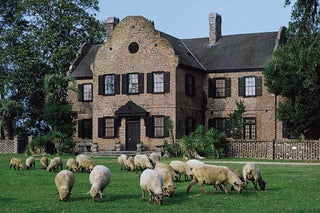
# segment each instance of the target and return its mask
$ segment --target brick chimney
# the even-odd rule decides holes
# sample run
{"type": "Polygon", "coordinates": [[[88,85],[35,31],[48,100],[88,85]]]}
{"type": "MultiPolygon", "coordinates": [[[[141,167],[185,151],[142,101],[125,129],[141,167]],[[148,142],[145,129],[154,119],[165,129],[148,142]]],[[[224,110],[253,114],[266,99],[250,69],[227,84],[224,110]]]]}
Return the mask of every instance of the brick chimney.
{"type": "Polygon", "coordinates": [[[210,13],[209,16],[209,45],[214,44],[218,41],[221,36],[221,24],[222,22],[221,15],[220,15],[217,13],[210,13]]]}
{"type": "Polygon", "coordinates": [[[119,22],[119,18],[113,17],[109,17],[108,19],[107,17],[106,26],[106,33],[107,41],[110,41],[112,39],[113,35],[113,31],[116,26],[119,22]]]}

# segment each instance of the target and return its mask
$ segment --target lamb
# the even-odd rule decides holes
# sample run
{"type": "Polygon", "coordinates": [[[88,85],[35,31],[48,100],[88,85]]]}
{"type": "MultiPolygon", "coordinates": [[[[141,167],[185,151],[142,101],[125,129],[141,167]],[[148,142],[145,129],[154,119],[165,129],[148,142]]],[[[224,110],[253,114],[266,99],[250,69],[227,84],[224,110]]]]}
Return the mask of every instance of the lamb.
{"type": "Polygon", "coordinates": [[[265,190],[266,184],[267,184],[262,177],[259,167],[254,163],[247,163],[243,168],[244,186],[244,187],[247,191],[247,188],[248,180],[252,181],[253,185],[254,183],[254,188],[256,191],[258,190],[257,185],[258,183],[261,190],[265,190]]]}
{"type": "Polygon", "coordinates": [[[32,157],[28,157],[26,160],[26,168],[29,169],[27,170],[32,169],[32,166],[34,170],[35,168],[35,161],[34,157],[30,156],[32,157]]]}
{"type": "Polygon", "coordinates": [[[75,177],[73,173],[71,171],[67,170],[62,170],[56,175],[55,179],[55,183],[58,190],[59,196],[59,200],[62,201],[66,201],[70,199],[71,191],[75,182],[75,177]]]}
{"type": "Polygon", "coordinates": [[[95,166],[94,161],[90,158],[92,157],[82,154],[80,154],[76,156],[76,160],[77,166],[80,172],[81,169],[82,172],[86,172],[90,173],[94,167],[95,166]]]}
{"type": "Polygon", "coordinates": [[[13,167],[15,171],[17,167],[18,170],[22,170],[24,167],[21,159],[15,157],[11,158],[10,163],[10,171],[12,167],[13,167]]]}
{"type": "Polygon", "coordinates": [[[91,184],[91,188],[89,192],[88,192],[91,196],[92,197],[94,202],[102,200],[102,194],[105,188],[107,187],[111,180],[111,171],[106,167],[102,165],[98,165],[94,167],[90,174],[89,180],[91,184]]]}
{"type": "Polygon", "coordinates": [[[127,155],[123,154],[121,154],[118,158],[117,160],[120,165],[120,167],[121,171],[126,169],[126,166],[125,166],[127,158],[127,155]]]}
{"type": "Polygon", "coordinates": [[[50,162],[49,167],[48,165],[47,170],[47,171],[51,172],[52,171],[56,172],[58,171],[58,167],[60,166],[60,170],[62,170],[62,159],[60,157],[57,157],[53,158],[50,162]]]}
{"type": "Polygon", "coordinates": [[[154,167],[156,163],[159,162],[160,162],[160,158],[161,158],[160,154],[156,153],[157,152],[152,152],[149,156],[150,159],[152,164],[153,164],[154,167]]]}
{"type": "Polygon", "coordinates": [[[205,164],[201,161],[195,159],[191,159],[186,162],[186,163],[190,168],[191,170],[200,165],[201,166],[205,164]]]}
{"type": "Polygon", "coordinates": [[[158,167],[162,167],[167,168],[170,172],[172,176],[173,181],[177,181],[178,179],[178,177],[176,173],[173,168],[169,165],[165,163],[161,162],[157,162],[155,168],[158,167]]]}
{"type": "Polygon", "coordinates": [[[175,187],[173,182],[171,173],[170,172],[167,168],[161,167],[156,167],[154,170],[158,172],[162,177],[163,181],[163,185],[162,189],[164,196],[167,196],[172,197],[175,191],[175,187]]]}
{"type": "Polygon", "coordinates": [[[147,169],[143,171],[140,177],[140,185],[142,193],[142,198],[144,201],[145,197],[145,192],[146,190],[149,194],[149,203],[150,203],[154,200],[161,206],[163,203],[163,191],[162,193],[163,181],[162,176],[156,171],[151,169],[147,169]]]}
{"type": "Polygon", "coordinates": [[[134,162],[136,174],[137,172],[137,167],[140,167],[141,171],[141,172],[145,169],[147,168],[152,169],[153,169],[153,167],[151,163],[146,155],[136,155],[134,158],[134,162]]]}
{"type": "Polygon", "coordinates": [[[76,160],[71,158],[69,160],[68,158],[66,165],[66,169],[70,171],[77,172],[78,170],[78,168],[76,164],[76,160]]]}
{"type": "Polygon", "coordinates": [[[134,171],[135,170],[134,159],[131,155],[130,157],[128,157],[125,163],[125,166],[128,171],[134,171]]]}
{"type": "Polygon", "coordinates": [[[47,157],[43,157],[40,159],[40,163],[42,167],[42,169],[47,169],[48,165],[48,158],[47,157]]]}
{"type": "Polygon", "coordinates": [[[185,178],[186,181],[189,176],[190,179],[191,174],[191,170],[189,166],[184,162],[176,160],[172,161],[171,161],[169,165],[173,168],[175,172],[179,174],[179,177],[178,179],[180,182],[181,174],[184,174],[185,178]]]}
{"type": "Polygon", "coordinates": [[[221,184],[225,185],[224,186],[225,193],[228,194],[227,188],[227,184],[232,184],[232,185],[236,191],[237,190],[240,194],[242,189],[243,184],[242,182],[231,170],[224,166],[202,165],[204,166],[199,166],[193,169],[192,172],[193,178],[188,187],[186,191],[188,193],[193,185],[197,182],[199,182],[200,187],[203,192],[203,193],[208,194],[208,193],[203,186],[203,184],[214,185],[214,188],[212,192],[213,195],[216,191],[217,187],[221,184]]]}
{"type": "MultiPolygon", "coordinates": [[[[242,174],[241,173],[238,169],[232,167],[228,167],[238,178],[239,176],[239,178],[244,184],[244,179],[242,174]]],[[[232,185],[231,190],[234,190],[233,186],[232,185]]]]}

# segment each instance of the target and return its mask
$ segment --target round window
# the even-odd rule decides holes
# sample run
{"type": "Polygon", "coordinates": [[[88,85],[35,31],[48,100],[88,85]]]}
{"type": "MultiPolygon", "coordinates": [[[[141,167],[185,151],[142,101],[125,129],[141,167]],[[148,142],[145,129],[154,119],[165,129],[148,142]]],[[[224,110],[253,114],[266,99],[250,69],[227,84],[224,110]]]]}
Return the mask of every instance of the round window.
{"type": "Polygon", "coordinates": [[[133,53],[131,54],[138,52],[139,48],[139,46],[137,42],[134,42],[130,43],[130,44],[128,48],[130,53],[133,53]]]}

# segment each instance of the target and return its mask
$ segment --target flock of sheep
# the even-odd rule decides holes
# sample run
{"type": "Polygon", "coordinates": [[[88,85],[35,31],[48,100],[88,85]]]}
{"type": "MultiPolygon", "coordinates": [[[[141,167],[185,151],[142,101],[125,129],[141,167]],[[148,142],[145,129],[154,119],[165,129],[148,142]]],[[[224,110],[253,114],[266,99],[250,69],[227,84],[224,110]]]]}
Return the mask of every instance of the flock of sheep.
{"type": "MultiPolygon", "coordinates": [[[[168,164],[160,161],[160,155],[152,152],[149,156],[145,155],[127,156],[122,154],[117,158],[121,170],[135,171],[137,173],[139,168],[141,170],[140,181],[140,185],[143,201],[145,198],[145,191],[149,196],[149,204],[155,200],[161,206],[163,202],[163,196],[172,197],[176,189],[174,182],[181,180],[181,175],[184,175],[185,180],[191,180],[185,192],[188,193],[194,184],[198,182],[201,189],[205,194],[209,194],[203,186],[205,184],[214,186],[212,193],[213,195],[218,187],[228,195],[227,185],[231,184],[231,189],[241,193],[242,188],[247,189],[247,185],[249,180],[253,182],[255,191],[258,190],[257,185],[264,191],[266,183],[262,177],[259,167],[253,163],[247,163],[243,168],[242,174],[235,168],[223,166],[217,166],[206,164],[201,161],[194,159],[189,160],[185,162],[177,160],[173,160],[168,164]]],[[[85,172],[90,173],[89,179],[91,186],[89,193],[95,202],[102,200],[102,193],[111,181],[111,173],[110,169],[102,165],[95,165],[90,156],[79,154],[75,159],[69,158],[66,164],[66,170],[62,170],[62,159],[58,157],[53,158],[49,163],[48,157],[42,157],[40,161],[42,168],[50,172],[58,172],[60,167],[60,171],[55,178],[55,183],[58,190],[60,201],[66,201],[70,199],[71,192],[75,181],[75,177],[74,172],[85,172]]],[[[21,159],[13,157],[10,162],[10,168],[19,169],[25,168],[21,159]]],[[[35,160],[33,156],[26,159],[26,169],[35,169],[35,160]]]]}

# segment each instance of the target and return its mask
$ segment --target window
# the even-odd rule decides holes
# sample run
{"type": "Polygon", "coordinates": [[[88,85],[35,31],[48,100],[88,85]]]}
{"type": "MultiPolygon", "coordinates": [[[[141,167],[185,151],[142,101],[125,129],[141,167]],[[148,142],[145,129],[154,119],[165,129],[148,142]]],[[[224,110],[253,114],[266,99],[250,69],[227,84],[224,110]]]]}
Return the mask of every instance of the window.
{"type": "Polygon", "coordinates": [[[92,139],[92,119],[81,119],[83,120],[78,120],[78,137],[84,139],[92,139]]]}
{"type": "Polygon", "coordinates": [[[119,124],[120,121],[114,117],[104,117],[102,118],[98,118],[98,137],[101,138],[113,138],[117,137],[117,131],[119,124]]]}
{"type": "Polygon", "coordinates": [[[283,123],[282,129],[283,137],[283,138],[294,139],[295,139],[299,137],[299,134],[295,133],[288,123],[284,122],[283,123]]]}
{"type": "Polygon", "coordinates": [[[109,137],[110,138],[114,137],[114,118],[105,118],[105,137],[109,137]]]}
{"type": "Polygon", "coordinates": [[[244,139],[256,139],[256,119],[255,117],[252,117],[248,118],[244,118],[244,139]]]}
{"type": "Polygon", "coordinates": [[[157,72],[148,73],[147,76],[147,92],[150,93],[168,93],[170,90],[170,72],[156,71],[157,72]]]}
{"type": "Polygon", "coordinates": [[[79,94],[78,100],[81,101],[85,102],[89,102],[93,100],[93,90],[92,83],[87,83],[83,84],[79,84],[78,86],[78,90],[79,94]]]}
{"type": "Polygon", "coordinates": [[[155,116],[154,119],[154,137],[164,137],[165,123],[165,119],[162,115],[161,117],[155,116]]]}
{"type": "Polygon", "coordinates": [[[229,119],[227,118],[213,118],[208,120],[208,128],[213,128],[219,131],[219,132],[223,132],[228,136],[232,135],[231,134],[230,132],[229,119]]]}
{"type": "Polygon", "coordinates": [[[128,48],[130,53],[134,54],[134,53],[138,52],[139,48],[139,46],[137,42],[134,42],[130,43],[130,44],[128,48]]]}
{"type": "Polygon", "coordinates": [[[112,95],[119,94],[120,92],[120,75],[110,74],[105,75],[99,76],[99,83],[98,94],[101,95],[112,95]]]}
{"type": "Polygon", "coordinates": [[[114,75],[106,75],[104,81],[104,94],[114,94],[114,75]]]}
{"type": "Polygon", "coordinates": [[[166,123],[169,118],[169,117],[161,115],[156,115],[158,116],[154,116],[146,117],[145,119],[146,131],[146,135],[147,137],[156,138],[160,138],[169,137],[169,132],[167,128],[165,126],[166,123]]]}
{"type": "Polygon", "coordinates": [[[185,91],[186,95],[191,97],[195,96],[195,77],[193,75],[187,74],[185,77],[185,91]]]}
{"type": "Polygon", "coordinates": [[[139,92],[138,87],[138,74],[129,74],[128,77],[128,92],[131,93],[137,93],[139,92]]]}
{"type": "Polygon", "coordinates": [[[192,132],[196,131],[195,130],[195,118],[191,117],[186,117],[185,120],[185,134],[188,135],[192,132]]]}
{"type": "Polygon", "coordinates": [[[154,93],[160,93],[164,92],[164,73],[162,72],[160,73],[154,73],[153,76],[154,89],[154,93]]]}
{"type": "Polygon", "coordinates": [[[209,79],[209,97],[220,98],[230,97],[231,95],[231,79],[229,78],[212,78],[214,79],[209,79]]]}
{"type": "Polygon", "coordinates": [[[125,94],[140,94],[144,92],[144,74],[142,73],[128,73],[130,74],[126,74],[122,75],[122,93],[125,94]]]}
{"type": "Polygon", "coordinates": [[[237,80],[239,81],[238,84],[239,96],[248,97],[262,96],[262,77],[260,76],[249,76],[245,77],[241,77],[237,80]]]}

